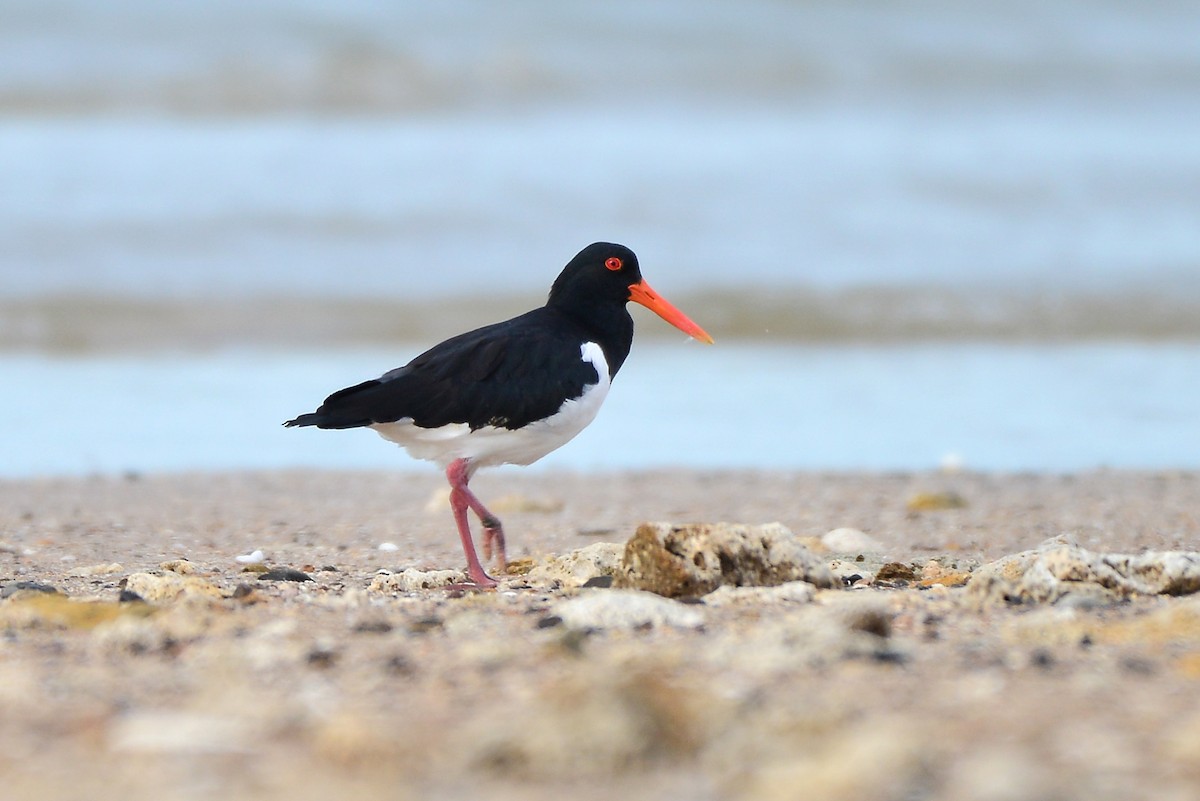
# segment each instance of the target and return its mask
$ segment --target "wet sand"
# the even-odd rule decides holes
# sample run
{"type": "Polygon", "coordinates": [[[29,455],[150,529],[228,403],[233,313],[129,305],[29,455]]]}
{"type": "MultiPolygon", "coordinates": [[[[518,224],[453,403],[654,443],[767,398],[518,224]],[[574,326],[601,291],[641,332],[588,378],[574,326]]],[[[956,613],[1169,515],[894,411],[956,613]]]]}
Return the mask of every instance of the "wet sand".
{"type": "MultiPolygon", "coordinates": [[[[691,602],[702,625],[581,630],[563,625],[554,611],[567,598],[612,590],[571,588],[509,575],[498,592],[398,591],[379,585],[380,570],[460,568],[462,559],[438,474],[295,472],[20,480],[0,487],[0,677],[0,772],[10,798],[414,798],[443,797],[971,799],[1192,799],[1200,792],[1200,604],[1191,596],[1136,597],[1112,603],[990,605],[971,603],[969,586],[899,581],[821,592],[805,604],[770,594],[729,603],[691,602]],[[117,601],[138,574],[193,583],[176,597],[117,601]],[[313,581],[263,581],[235,557],[261,549],[269,567],[300,569],[313,581]],[[59,594],[16,589],[17,581],[55,588],[59,594]]],[[[862,564],[942,565],[957,574],[1064,534],[1096,553],[1200,549],[1200,473],[1096,472],[1070,476],[669,472],[555,475],[530,471],[481,474],[472,485],[504,520],[514,561],[526,566],[600,542],[625,542],[642,520],[780,522],[812,543],[833,528],[857,528],[879,544],[862,564]]]]}

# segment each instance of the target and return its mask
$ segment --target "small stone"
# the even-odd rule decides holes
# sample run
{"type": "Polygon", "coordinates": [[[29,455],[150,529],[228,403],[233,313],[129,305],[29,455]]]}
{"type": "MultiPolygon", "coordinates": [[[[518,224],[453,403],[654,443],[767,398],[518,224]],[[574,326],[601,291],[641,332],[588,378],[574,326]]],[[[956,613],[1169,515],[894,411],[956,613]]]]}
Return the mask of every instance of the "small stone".
{"type": "Polygon", "coordinates": [[[258,581],[291,581],[295,582],[314,581],[312,577],[303,571],[292,568],[275,568],[258,576],[258,581]]]}
{"type": "Polygon", "coordinates": [[[78,567],[70,571],[69,575],[79,577],[88,577],[100,575],[109,575],[122,572],[124,569],[122,565],[118,563],[109,563],[78,567]]]}
{"type": "Polygon", "coordinates": [[[19,592],[25,591],[43,593],[58,593],[59,591],[52,586],[34,581],[20,580],[5,583],[0,589],[0,599],[9,597],[19,592]]]}
{"type": "Polygon", "coordinates": [[[383,542],[378,545],[378,551],[389,552],[396,552],[400,550],[400,548],[397,544],[390,542],[383,542]]]}
{"type": "Polygon", "coordinates": [[[444,621],[439,617],[431,615],[415,619],[409,625],[409,631],[415,634],[421,634],[440,629],[444,626],[444,621]]]}
{"type": "Polygon", "coordinates": [[[903,582],[908,583],[916,580],[917,576],[913,566],[902,563],[896,562],[892,562],[884,565],[876,572],[875,579],[875,583],[884,582],[903,582]]]}
{"type": "Polygon", "coordinates": [[[172,711],[148,711],[132,711],[115,719],[108,733],[108,747],[116,752],[177,755],[216,754],[249,754],[260,737],[249,721],[226,716],[172,711]]]}
{"type": "Polygon", "coordinates": [[[243,564],[259,564],[265,561],[265,556],[262,550],[256,550],[248,554],[239,555],[235,557],[236,561],[243,564]]]}
{"type": "Polygon", "coordinates": [[[387,633],[393,630],[392,624],[386,620],[378,618],[359,621],[354,627],[353,630],[360,633],[376,633],[380,634],[387,633]]]}
{"type": "Polygon", "coordinates": [[[402,655],[397,654],[391,656],[385,660],[384,665],[385,671],[393,675],[402,676],[412,676],[416,674],[416,670],[412,663],[407,658],[402,655]]]}
{"type": "Polygon", "coordinates": [[[530,557],[521,557],[515,559],[509,560],[505,566],[504,573],[506,575],[520,576],[527,575],[533,568],[535,564],[535,560],[530,557]]]}
{"type": "Polygon", "coordinates": [[[671,626],[681,628],[700,628],[704,621],[703,615],[693,607],[647,592],[635,590],[611,590],[603,592],[591,592],[557,603],[553,609],[553,615],[561,619],[565,626],[575,629],[604,629],[609,628],[630,629],[648,626],[671,626]]]}
{"type": "Polygon", "coordinates": [[[176,559],[159,564],[160,569],[183,575],[190,574],[196,572],[195,566],[189,561],[185,559],[176,559]]]}
{"type": "Polygon", "coordinates": [[[865,552],[881,552],[884,548],[883,544],[876,539],[858,529],[850,528],[838,528],[830,531],[820,538],[822,545],[831,552],[837,554],[855,554],[865,552]]]}
{"type": "Polygon", "coordinates": [[[808,582],[794,581],[771,587],[739,587],[724,585],[705,596],[702,601],[708,606],[718,606],[730,604],[746,604],[763,605],[779,603],[794,604],[806,604],[812,602],[816,596],[816,588],[808,582]]]}
{"type": "Polygon", "coordinates": [[[124,590],[137,594],[148,602],[172,601],[183,596],[221,598],[224,594],[221,589],[204,579],[194,576],[184,576],[170,571],[161,575],[145,573],[133,573],[125,579],[124,590]]]}
{"type": "Polygon", "coordinates": [[[965,508],[968,504],[964,497],[953,491],[945,492],[920,492],[913,495],[909,498],[906,504],[907,509],[914,512],[935,511],[965,508]]]}
{"type": "Polygon", "coordinates": [[[870,583],[874,581],[875,573],[864,566],[866,562],[852,561],[847,561],[839,559],[833,559],[828,565],[831,571],[844,585],[849,586],[857,582],[870,583]]]}
{"type": "Polygon", "coordinates": [[[892,632],[893,614],[886,605],[874,597],[853,594],[854,602],[840,604],[836,609],[836,615],[848,630],[869,634],[884,639],[890,637],[892,632]]]}
{"type": "Polygon", "coordinates": [[[314,645],[312,649],[306,654],[306,660],[310,666],[325,669],[333,667],[337,660],[337,652],[331,647],[323,645],[314,645]]]}

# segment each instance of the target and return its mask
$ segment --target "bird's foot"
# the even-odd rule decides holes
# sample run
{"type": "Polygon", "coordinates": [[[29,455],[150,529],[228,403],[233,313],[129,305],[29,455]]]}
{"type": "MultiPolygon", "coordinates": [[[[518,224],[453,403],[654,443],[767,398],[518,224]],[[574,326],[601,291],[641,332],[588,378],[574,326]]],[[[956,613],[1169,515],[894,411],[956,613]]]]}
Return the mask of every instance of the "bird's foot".
{"type": "Polygon", "coordinates": [[[482,568],[476,569],[468,567],[467,573],[468,581],[446,585],[445,589],[452,591],[474,592],[492,590],[498,588],[499,582],[490,576],[482,568]]]}
{"type": "Polygon", "coordinates": [[[507,565],[505,536],[500,522],[497,518],[491,517],[483,519],[483,531],[481,539],[481,544],[485,562],[492,560],[494,553],[500,572],[504,571],[507,565]]]}

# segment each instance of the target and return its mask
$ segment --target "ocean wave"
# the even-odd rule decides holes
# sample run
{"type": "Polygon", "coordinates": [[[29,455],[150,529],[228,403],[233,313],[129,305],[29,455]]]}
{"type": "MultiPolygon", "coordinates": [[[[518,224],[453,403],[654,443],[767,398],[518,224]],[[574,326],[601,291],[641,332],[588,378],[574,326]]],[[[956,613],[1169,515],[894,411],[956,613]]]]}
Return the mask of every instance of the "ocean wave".
{"type": "MultiPolygon", "coordinates": [[[[671,298],[720,341],[843,343],[893,343],[969,341],[1034,342],[1200,340],[1200,293],[1191,287],[1156,292],[1120,291],[1089,293],[995,291],[930,287],[862,287],[831,291],[809,289],[709,291],[671,298]]],[[[258,348],[302,349],[355,347],[430,342],[520,313],[530,305],[528,296],[464,296],[439,298],[436,303],[377,298],[262,297],[248,298],[143,298],[66,294],[0,300],[0,351],[12,352],[92,354],[258,348]]],[[[637,310],[639,338],[677,336],[675,331],[637,310]]]]}
{"type": "Polygon", "coordinates": [[[96,6],[87,0],[9,0],[0,37],[0,112],[72,114],[145,112],[209,115],[392,113],[486,105],[651,99],[788,102],[813,93],[889,97],[899,92],[929,94],[1027,93],[1046,89],[1088,94],[1134,87],[1179,93],[1200,89],[1190,7],[1165,0],[1102,7],[1065,0],[1013,2],[965,10],[957,3],[706,3],[685,2],[560,3],[548,14],[542,4],[299,3],[243,4],[225,0],[167,3],[130,1],[96,6]]]}

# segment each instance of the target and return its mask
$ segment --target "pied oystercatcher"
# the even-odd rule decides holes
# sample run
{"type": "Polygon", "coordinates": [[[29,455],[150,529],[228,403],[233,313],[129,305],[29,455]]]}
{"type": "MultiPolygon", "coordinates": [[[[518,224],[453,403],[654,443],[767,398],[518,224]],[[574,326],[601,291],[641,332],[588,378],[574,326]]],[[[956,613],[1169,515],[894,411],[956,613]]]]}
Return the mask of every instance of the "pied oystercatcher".
{"type": "Polygon", "coordinates": [[[450,503],[462,542],[471,582],[480,587],[495,587],[497,582],[485,572],[473,545],[466,510],[473,510],[483,526],[482,548],[486,560],[495,552],[501,571],[505,566],[505,540],[501,523],[470,490],[467,483],[478,468],[503,464],[529,465],[572,439],[593,420],[630,349],[635,325],[626,307],[628,301],[639,303],[700,342],[713,343],[711,336],[658,294],[642,279],[636,254],[622,245],[600,242],[582,249],[554,281],[545,305],[514,318],[453,337],[429,349],[404,366],[330,395],[314,413],[303,414],[283,425],[337,429],[370,427],[417,458],[434,461],[444,468],[451,487],[450,503]]]}

